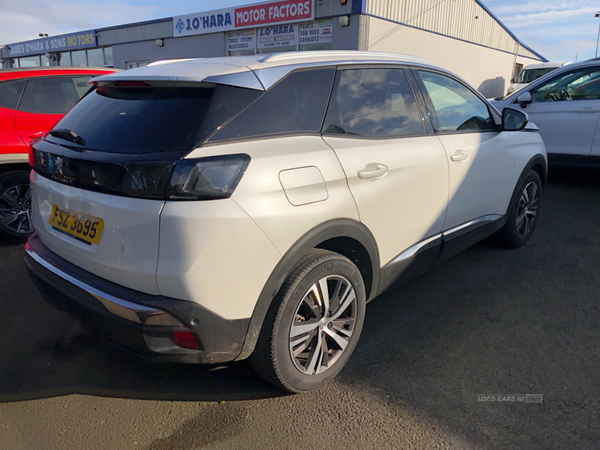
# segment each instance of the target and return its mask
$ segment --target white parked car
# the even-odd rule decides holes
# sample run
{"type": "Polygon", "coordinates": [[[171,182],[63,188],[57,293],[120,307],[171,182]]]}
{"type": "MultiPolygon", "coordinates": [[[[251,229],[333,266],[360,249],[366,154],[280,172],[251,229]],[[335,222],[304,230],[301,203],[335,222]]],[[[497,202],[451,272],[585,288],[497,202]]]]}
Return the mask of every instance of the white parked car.
{"type": "Polygon", "coordinates": [[[490,102],[501,111],[507,107],[518,109],[527,113],[530,119],[539,129],[545,143],[550,164],[570,166],[600,166],[600,131],[598,127],[600,116],[600,60],[590,60],[582,62],[570,64],[554,71],[535,81],[521,90],[501,100],[490,102]]]}
{"type": "Polygon", "coordinates": [[[546,62],[544,63],[532,64],[525,67],[515,79],[511,80],[511,84],[507,91],[507,96],[521,89],[530,83],[543,76],[565,65],[570,64],[569,62],[546,62]]]}
{"type": "Polygon", "coordinates": [[[363,52],[308,52],[166,62],[93,79],[96,89],[81,100],[48,135],[33,145],[33,221],[36,232],[26,247],[28,267],[40,291],[51,303],[91,324],[99,323],[106,337],[150,360],[193,363],[218,363],[249,358],[259,375],[293,393],[317,388],[336,375],[348,361],[362,331],[366,303],[390,287],[415,276],[495,232],[505,245],[518,248],[528,242],[535,228],[546,175],[546,154],[539,133],[527,126],[526,114],[506,108],[503,119],[476,91],[459,78],[425,60],[401,55],[363,52]]]}

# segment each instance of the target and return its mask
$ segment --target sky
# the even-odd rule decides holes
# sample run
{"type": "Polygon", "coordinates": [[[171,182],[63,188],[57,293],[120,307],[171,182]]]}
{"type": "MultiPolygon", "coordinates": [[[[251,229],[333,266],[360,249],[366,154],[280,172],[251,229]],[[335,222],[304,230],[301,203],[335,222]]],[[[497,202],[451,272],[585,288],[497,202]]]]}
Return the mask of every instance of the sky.
{"type": "MultiPolygon", "coordinates": [[[[38,33],[47,33],[51,36],[61,34],[123,24],[258,2],[259,0],[86,0],[0,0],[0,45],[38,38],[38,33]]],[[[600,18],[594,18],[595,13],[600,11],[600,2],[587,0],[483,0],[486,5],[520,40],[551,61],[572,61],[593,58],[595,54],[600,18]]]]}

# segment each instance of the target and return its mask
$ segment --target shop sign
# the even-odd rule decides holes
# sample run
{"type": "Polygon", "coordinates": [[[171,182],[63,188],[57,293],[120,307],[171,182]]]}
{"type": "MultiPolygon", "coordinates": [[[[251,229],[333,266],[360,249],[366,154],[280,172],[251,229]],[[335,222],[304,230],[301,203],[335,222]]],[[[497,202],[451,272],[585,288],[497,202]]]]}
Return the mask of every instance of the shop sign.
{"type": "Polygon", "coordinates": [[[173,36],[177,37],[211,33],[221,32],[267,25],[283,24],[314,20],[314,0],[284,0],[273,2],[256,4],[247,6],[233,7],[216,10],[173,17],[173,36]]]}
{"type": "Polygon", "coordinates": [[[257,30],[258,36],[258,43],[257,48],[260,49],[288,46],[292,45],[296,47],[298,39],[297,32],[298,26],[294,24],[282,25],[262,28],[257,30]]]}
{"type": "Polygon", "coordinates": [[[245,50],[254,50],[256,47],[256,30],[250,29],[251,30],[230,31],[228,34],[228,52],[234,51],[245,50]]]}
{"type": "Polygon", "coordinates": [[[44,38],[29,41],[6,45],[10,57],[17,57],[47,53],[52,52],[60,52],[93,47],[97,47],[97,40],[95,30],[74,33],[44,38]]]}
{"type": "Polygon", "coordinates": [[[319,21],[299,24],[299,44],[309,44],[328,43],[332,42],[333,34],[333,23],[331,19],[319,21]]]}

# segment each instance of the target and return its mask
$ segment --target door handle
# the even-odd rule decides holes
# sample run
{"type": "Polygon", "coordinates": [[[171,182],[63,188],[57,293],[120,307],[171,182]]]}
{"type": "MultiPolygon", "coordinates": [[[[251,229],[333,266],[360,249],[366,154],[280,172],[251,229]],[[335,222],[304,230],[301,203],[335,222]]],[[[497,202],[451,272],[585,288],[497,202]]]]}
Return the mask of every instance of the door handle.
{"type": "Polygon", "coordinates": [[[358,178],[363,179],[369,179],[373,180],[378,179],[384,176],[388,171],[388,167],[382,164],[376,163],[368,163],[365,168],[357,172],[358,178]]]}
{"type": "Polygon", "coordinates": [[[466,151],[462,150],[457,150],[454,155],[451,155],[451,160],[455,162],[460,162],[465,161],[469,158],[469,154],[466,151]]]}

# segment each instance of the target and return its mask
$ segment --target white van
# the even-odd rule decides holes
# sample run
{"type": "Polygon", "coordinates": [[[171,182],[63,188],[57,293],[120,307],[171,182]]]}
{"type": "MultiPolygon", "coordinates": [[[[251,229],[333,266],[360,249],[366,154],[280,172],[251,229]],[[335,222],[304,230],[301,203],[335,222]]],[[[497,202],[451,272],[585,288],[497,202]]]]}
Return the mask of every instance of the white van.
{"type": "Polygon", "coordinates": [[[546,74],[558,68],[562,67],[571,62],[548,62],[544,63],[534,64],[525,67],[515,79],[511,80],[511,84],[507,91],[507,96],[519,90],[528,84],[546,74]]]}

